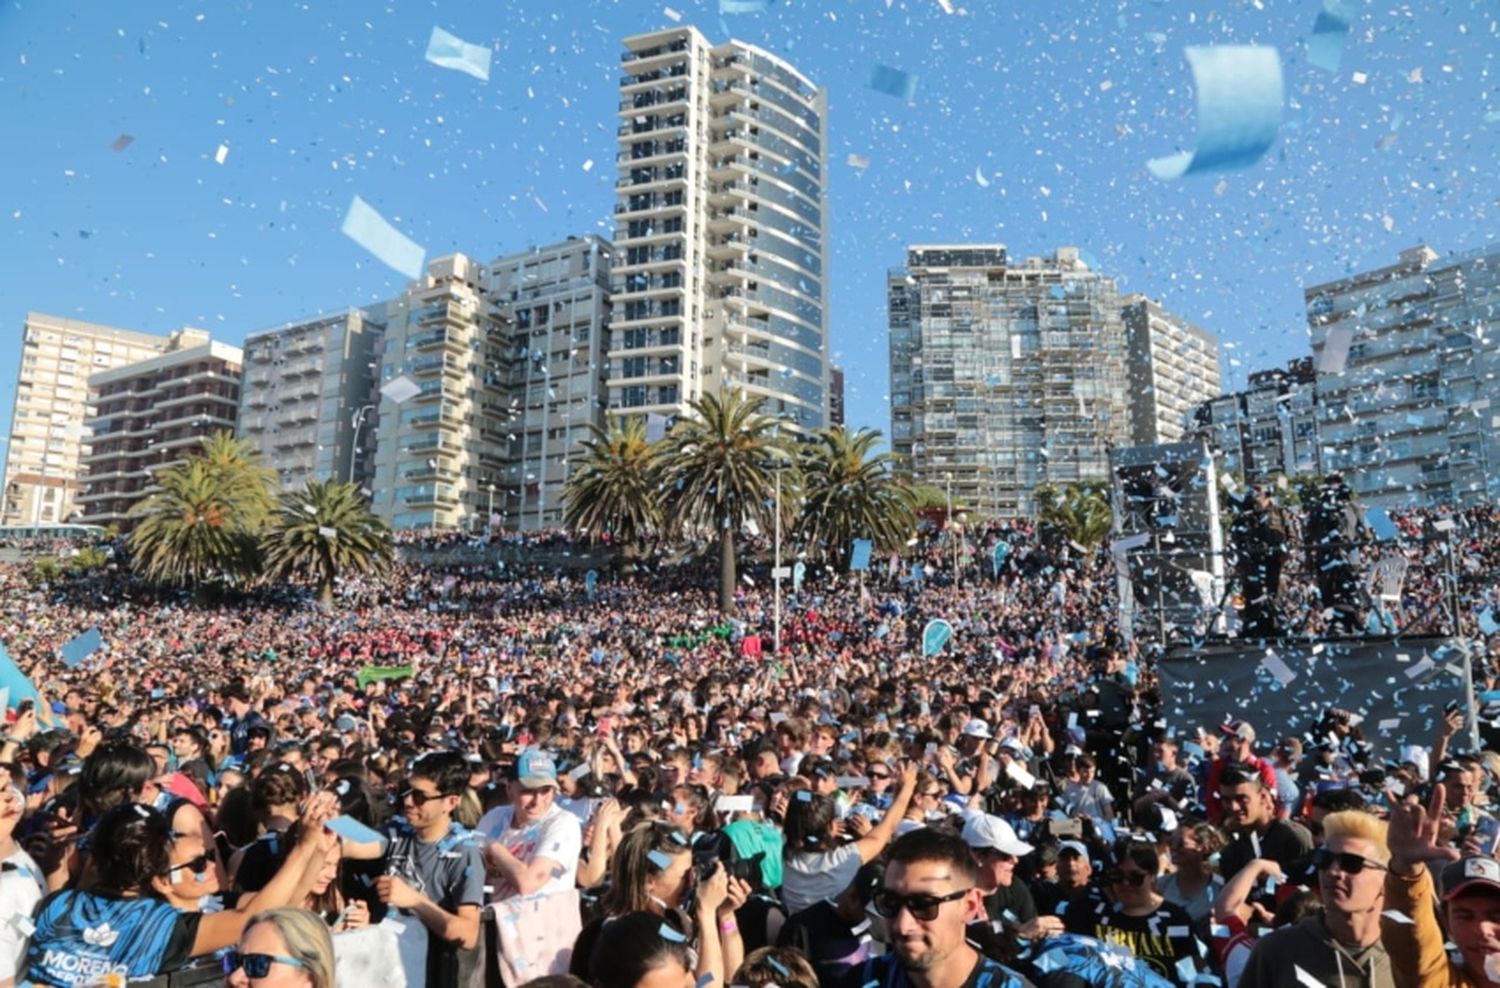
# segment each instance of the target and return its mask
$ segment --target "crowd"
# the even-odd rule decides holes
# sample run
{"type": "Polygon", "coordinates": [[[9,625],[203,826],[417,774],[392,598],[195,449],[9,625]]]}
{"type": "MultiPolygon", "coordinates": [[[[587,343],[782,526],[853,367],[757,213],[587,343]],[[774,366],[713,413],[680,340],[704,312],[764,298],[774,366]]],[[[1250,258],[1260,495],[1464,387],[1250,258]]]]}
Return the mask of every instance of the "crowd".
{"type": "MultiPolygon", "coordinates": [[[[1402,762],[1379,761],[1345,710],[1308,710],[1305,724],[1266,724],[1238,708],[1214,723],[1173,723],[1150,657],[1117,627],[1116,575],[1108,551],[1086,551],[1016,523],[973,531],[969,566],[954,580],[943,544],[855,577],[812,569],[801,591],[785,591],[780,650],[773,648],[771,583],[752,566],[728,621],[695,566],[664,567],[585,585],[581,576],[498,567],[399,564],[384,577],[347,579],[329,610],[286,590],[224,600],[149,590],[115,566],[38,583],[22,565],[0,566],[0,642],[38,689],[36,701],[11,702],[0,757],[12,777],[0,814],[0,984],[82,985],[152,979],[328,985],[593,985],[599,988],[898,988],[998,988],[1011,985],[1283,985],[1500,984],[1500,757],[1459,744],[1468,711],[1450,710],[1435,738],[1413,738],[1402,762]],[[75,666],[59,662],[60,646],[94,627],[105,644],[75,666]],[[940,616],[956,629],[938,656],[923,656],[923,628],[940,616]]],[[[1495,689],[1496,515],[1473,511],[1456,517],[1462,634],[1474,645],[1481,693],[1495,689]]],[[[1443,592],[1443,559],[1414,541],[1401,612],[1417,629],[1443,592]]],[[[1298,584],[1281,605],[1318,610],[1298,584]]]]}

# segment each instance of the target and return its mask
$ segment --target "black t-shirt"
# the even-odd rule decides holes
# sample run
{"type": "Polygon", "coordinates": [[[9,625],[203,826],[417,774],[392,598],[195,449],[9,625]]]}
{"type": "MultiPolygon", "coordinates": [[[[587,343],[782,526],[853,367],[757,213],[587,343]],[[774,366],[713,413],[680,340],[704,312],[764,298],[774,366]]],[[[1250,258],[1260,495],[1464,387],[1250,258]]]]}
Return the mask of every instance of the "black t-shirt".
{"type": "Polygon", "coordinates": [[[1156,973],[1180,986],[1191,985],[1194,977],[1184,977],[1177,964],[1184,958],[1192,958],[1195,964],[1201,960],[1189,915],[1179,906],[1163,900],[1153,913],[1143,916],[1128,916],[1113,903],[1095,902],[1093,910],[1080,910],[1080,915],[1068,919],[1068,930],[1126,948],[1156,973]]]}
{"type": "Polygon", "coordinates": [[[784,923],[778,938],[778,946],[794,947],[808,957],[816,972],[822,988],[833,988],[851,969],[861,968],[875,951],[869,931],[870,921],[864,918],[852,924],[839,915],[834,905],[824,899],[791,917],[784,923]]]}
{"type": "MultiPolygon", "coordinates": [[[[1279,819],[1272,822],[1266,833],[1258,837],[1259,852],[1258,857],[1275,861],[1287,873],[1314,847],[1310,833],[1299,824],[1279,819]]],[[[1227,882],[1252,860],[1257,857],[1255,843],[1248,834],[1242,834],[1221,851],[1219,869],[1227,882]]]]}

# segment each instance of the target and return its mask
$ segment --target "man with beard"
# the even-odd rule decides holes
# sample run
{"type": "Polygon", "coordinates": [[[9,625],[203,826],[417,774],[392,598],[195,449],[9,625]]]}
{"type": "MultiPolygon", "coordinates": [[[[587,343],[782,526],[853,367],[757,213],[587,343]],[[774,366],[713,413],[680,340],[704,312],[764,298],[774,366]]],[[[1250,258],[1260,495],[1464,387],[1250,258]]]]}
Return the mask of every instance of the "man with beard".
{"type": "Polygon", "coordinates": [[[1016,972],[983,955],[966,941],[967,922],[982,915],[983,905],[977,866],[969,848],[959,836],[924,827],[900,837],[891,845],[882,881],[873,898],[874,909],[887,920],[887,935],[893,951],[850,971],[841,988],[861,988],[873,983],[881,988],[1023,988],[1031,983],[1016,972]]]}

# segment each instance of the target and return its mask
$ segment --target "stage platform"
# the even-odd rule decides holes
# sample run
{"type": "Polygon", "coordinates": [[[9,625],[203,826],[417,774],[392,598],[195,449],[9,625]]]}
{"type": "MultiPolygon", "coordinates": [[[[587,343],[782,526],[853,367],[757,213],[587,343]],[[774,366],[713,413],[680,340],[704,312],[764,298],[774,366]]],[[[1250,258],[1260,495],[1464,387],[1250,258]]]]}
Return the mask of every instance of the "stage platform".
{"type": "MultiPolygon", "coordinates": [[[[1380,758],[1396,760],[1403,744],[1431,745],[1436,722],[1448,701],[1465,702],[1465,655],[1456,642],[1443,637],[1354,639],[1312,643],[1306,641],[1206,643],[1200,647],[1181,646],[1171,649],[1159,666],[1164,707],[1170,724],[1210,727],[1230,718],[1244,718],[1255,728],[1259,745],[1271,745],[1285,735],[1309,736],[1326,707],[1339,707],[1362,717],[1362,734],[1380,758]]],[[[1468,723],[1453,743],[1454,750],[1468,749],[1468,723]]]]}

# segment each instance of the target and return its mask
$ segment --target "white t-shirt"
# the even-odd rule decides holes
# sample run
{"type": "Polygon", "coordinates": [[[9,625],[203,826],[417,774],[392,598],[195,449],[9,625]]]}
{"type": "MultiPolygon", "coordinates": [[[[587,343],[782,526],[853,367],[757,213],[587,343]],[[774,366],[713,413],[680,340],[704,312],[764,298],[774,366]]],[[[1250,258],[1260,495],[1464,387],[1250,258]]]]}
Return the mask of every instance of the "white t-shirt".
{"type": "MultiPolygon", "coordinates": [[[[475,829],[485,843],[499,842],[520,860],[528,864],[540,856],[558,863],[559,868],[536,894],[549,894],[572,889],[576,882],[576,871],[582,846],[582,828],[576,815],[554,804],[542,819],[526,827],[512,827],[513,807],[505,806],[492,810],[481,819],[475,829]]],[[[495,883],[492,900],[499,900],[517,895],[518,891],[508,879],[501,879],[495,883]]]]}
{"type": "Polygon", "coordinates": [[[0,980],[17,978],[19,972],[26,970],[25,957],[29,940],[29,921],[44,893],[42,871],[26,851],[19,848],[1,863],[0,880],[0,980]]]}
{"type": "Polygon", "coordinates": [[[784,858],[782,895],[787,914],[791,916],[825,899],[834,899],[852,884],[862,864],[857,847],[853,843],[841,845],[831,851],[819,853],[800,851],[790,853],[784,858]]]}

